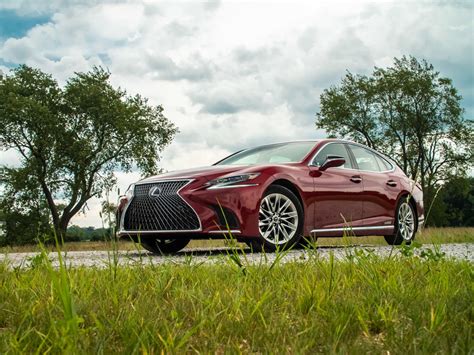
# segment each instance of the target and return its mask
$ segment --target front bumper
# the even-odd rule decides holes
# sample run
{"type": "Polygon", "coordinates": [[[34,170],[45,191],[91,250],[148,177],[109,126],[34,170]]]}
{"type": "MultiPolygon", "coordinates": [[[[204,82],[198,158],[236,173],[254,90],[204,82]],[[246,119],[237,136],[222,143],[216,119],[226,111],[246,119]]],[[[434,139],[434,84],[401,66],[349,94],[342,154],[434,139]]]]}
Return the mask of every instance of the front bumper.
{"type": "MultiPolygon", "coordinates": [[[[192,209],[199,220],[199,228],[191,230],[152,230],[148,229],[138,230],[126,230],[124,222],[134,197],[124,205],[123,209],[119,213],[119,227],[118,236],[162,236],[172,234],[177,237],[182,236],[194,238],[219,238],[230,232],[237,237],[253,237],[258,235],[258,208],[265,187],[260,184],[244,184],[240,187],[231,186],[227,188],[209,189],[203,186],[207,180],[202,179],[188,180],[190,182],[177,193],[192,209]]],[[[155,180],[156,183],[170,180],[155,180]]]]}

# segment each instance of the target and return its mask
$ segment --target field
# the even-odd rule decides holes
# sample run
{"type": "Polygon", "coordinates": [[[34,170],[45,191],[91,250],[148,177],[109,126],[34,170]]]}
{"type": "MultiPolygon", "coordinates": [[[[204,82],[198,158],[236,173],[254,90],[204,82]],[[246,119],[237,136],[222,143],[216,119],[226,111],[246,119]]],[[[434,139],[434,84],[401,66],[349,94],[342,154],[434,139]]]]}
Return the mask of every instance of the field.
{"type": "MultiPolygon", "coordinates": [[[[45,253],[39,254],[28,269],[13,269],[5,263],[0,264],[0,353],[145,353],[149,354],[193,352],[204,353],[340,353],[363,354],[450,353],[469,354],[474,351],[473,332],[474,310],[474,270],[470,262],[449,259],[438,253],[434,245],[430,252],[417,257],[412,255],[410,247],[402,247],[402,252],[388,258],[381,258],[362,248],[348,251],[344,259],[320,258],[316,249],[304,260],[282,264],[277,257],[275,262],[250,265],[238,250],[229,251],[224,264],[214,265],[197,263],[190,255],[185,264],[152,265],[145,260],[136,266],[118,266],[113,251],[107,268],[53,268],[45,253]]],[[[458,234],[444,232],[444,239],[458,242],[463,234],[457,229],[458,234]]],[[[430,235],[431,241],[442,236],[439,231],[430,235]]],[[[472,243],[472,234],[467,230],[468,241],[472,243]]]]}

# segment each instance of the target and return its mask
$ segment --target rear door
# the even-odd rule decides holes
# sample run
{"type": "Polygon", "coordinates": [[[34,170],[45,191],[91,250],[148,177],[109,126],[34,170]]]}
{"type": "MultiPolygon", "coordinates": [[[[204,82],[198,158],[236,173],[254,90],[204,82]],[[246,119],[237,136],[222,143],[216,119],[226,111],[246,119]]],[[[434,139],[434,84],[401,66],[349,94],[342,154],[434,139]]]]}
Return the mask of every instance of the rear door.
{"type": "Polygon", "coordinates": [[[317,235],[323,235],[336,229],[342,231],[342,227],[353,226],[360,226],[362,222],[362,196],[363,190],[361,177],[355,167],[350,154],[344,143],[334,142],[326,145],[317,153],[311,164],[312,174],[314,178],[315,192],[315,226],[314,233],[317,235]],[[319,171],[319,167],[324,163],[328,155],[335,155],[344,157],[346,161],[345,166],[330,168],[324,171],[319,171]]]}
{"type": "Polygon", "coordinates": [[[351,144],[347,144],[352,153],[358,168],[363,184],[363,192],[362,196],[364,225],[372,227],[393,225],[394,217],[394,206],[398,195],[399,183],[392,175],[393,167],[389,162],[379,155],[371,150],[359,145],[351,144]]]}

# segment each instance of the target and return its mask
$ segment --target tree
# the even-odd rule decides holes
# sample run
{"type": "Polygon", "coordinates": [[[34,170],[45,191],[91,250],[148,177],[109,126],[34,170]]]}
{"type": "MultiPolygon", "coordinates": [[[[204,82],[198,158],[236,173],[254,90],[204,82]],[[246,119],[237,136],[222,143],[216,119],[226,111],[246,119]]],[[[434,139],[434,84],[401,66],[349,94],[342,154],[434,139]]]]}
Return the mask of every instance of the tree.
{"type": "Polygon", "coordinates": [[[0,171],[0,181],[8,181],[9,183],[4,186],[4,191],[3,196],[0,201],[0,208],[2,212],[3,230],[0,237],[0,245],[17,244],[25,244],[35,240],[40,240],[45,241],[51,233],[48,207],[44,199],[41,198],[41,191],[38,187],[36,181],[25,171],[21,169],[14,169],[2,168],[0,171]]]}
{"type": "MultiPolygon", "coordinates": [[[[0,77],[0,149],[13,149],[21,155],[21,167],[9,171],[21,172],[25,178],[34,181],[48,207],[52,224],[57,234],[64,236],[71,218],[82,209],[90,198],[99,196],[115,184],[114,171],[118,169],[129,171],[136,165],[142,173],[151,174],[158,170],[159,154],[166,145],[170,143],[177,129],[164,115],[162,106],[151,106],[141,95],[129,96],[123,89],[111,87],[109,72],[99,67],[85,73],[77,73],[62,87],[49,75],[37,69],[22,65],[12,71],[11,75],[0,77]]],[[[2,183],[8,185],[13,182],[6,178],[2,183]]]]}
{"type": "Polygon", "coordinates": [[[330,135],[348,138],[365,144],[386,154],[394,159],[409,177],[421,183],[425,193],[425,205],[429,206],[439,185],[449,180],[454,176],[464,175],[474,161],[474,135],[473,122],[463,118],[463,110],[460,104],[461,98],[450,79],[443,77],[426,61],[404,56],[400,59],[395,58],[393,68],[375,68],[371,76],[355,75],[348,72],[339,86],[334,86],[324,91],[321,96],[321,107],[316,119],[316,127],[325,129],[330,135]]]}
{"type": "Polygon", "coordinates": [[[474,227],[474,177],[458,177],[452,179],[441,187],[441,188],[430,212],[432,223],[438,227],[455,226],[465,226],[474,227]]]}

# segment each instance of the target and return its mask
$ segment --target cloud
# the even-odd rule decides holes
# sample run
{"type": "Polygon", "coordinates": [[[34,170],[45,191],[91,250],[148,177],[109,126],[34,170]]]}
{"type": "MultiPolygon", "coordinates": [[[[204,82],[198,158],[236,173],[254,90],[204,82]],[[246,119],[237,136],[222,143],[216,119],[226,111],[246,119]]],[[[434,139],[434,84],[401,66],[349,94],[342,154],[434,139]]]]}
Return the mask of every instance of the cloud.
{"type": "Polygon", "coordinates": [[[7,149],[9,150],[3,151],[1,153],[2,155],[0,160],[1,164],[7,166],[11,168],[16,168],[20,166],[21,166],[21,155],[16,151],[12,149],[7,149]]]}
{"type": "MultiPolygon", "coordinates": [[[[452,78],[464,99],[462,103],[468,117],[474,118],[473,66],[472,17],[473,5],[469,2],[433,2],[345,1],[323,2],[309,1],[285,2],[204,2],[108,1],[7,1],[1,1],[0,10],[15,12],[15,18],[47,18],[35,24],[28,22],[21,35],[0,39],[0,63],[2,70],[11,65],[25,63],[51,73],[62,83],[76,71],[86,71],[94,65],[105,65],[111,70],[113,84],[127,89],[130,94],[139,93],[148,98],[152,104],[164,104],[165,114],[181,129],[175,140],[164,152],[161,166],[167,170],[210,164],[236,150],[269,142],[323,137],[325,132],[315,130],[314,119],[319,107],[319,97],[324,89],[339,83],[346,71],[364,74],[370,73],[374,67],[391,65],[394,57],[411,54],[428,60],[445,76],[452,78]]],[[[126,175],[119,183],[122,190],[138,176],[126,175]]]]}
{"type": "Polygon", "coordinates": [[[212,79],[212,63],[204,59],[199,53],[195,53],[178,64],[169,57],[158,52],[148,52],[146,54],[145,63],[147,64],[145,68],[147,74],[159,80],[166,80],[170,81],[181,80],[186,80],[198,82],[204,81],[208,81],[212,79]]]}

